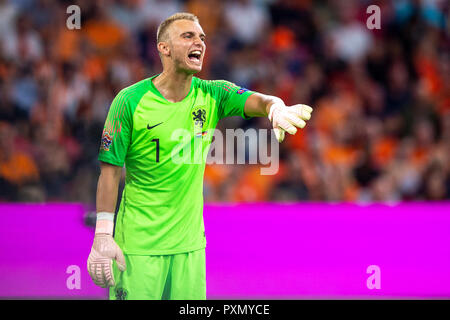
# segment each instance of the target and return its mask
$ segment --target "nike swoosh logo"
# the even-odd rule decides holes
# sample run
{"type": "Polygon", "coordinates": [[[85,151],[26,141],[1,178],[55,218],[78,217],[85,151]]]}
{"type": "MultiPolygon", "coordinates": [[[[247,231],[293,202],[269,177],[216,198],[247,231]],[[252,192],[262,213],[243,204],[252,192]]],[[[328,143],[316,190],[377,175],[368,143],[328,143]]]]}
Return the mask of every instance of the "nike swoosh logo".
{"type": "Polygon", "coordinates": [[[149,130],[161,124],[162,124],[162,122],[155,125],[151,126],[150,127],[147,123],[147,129],[149,130]]]}

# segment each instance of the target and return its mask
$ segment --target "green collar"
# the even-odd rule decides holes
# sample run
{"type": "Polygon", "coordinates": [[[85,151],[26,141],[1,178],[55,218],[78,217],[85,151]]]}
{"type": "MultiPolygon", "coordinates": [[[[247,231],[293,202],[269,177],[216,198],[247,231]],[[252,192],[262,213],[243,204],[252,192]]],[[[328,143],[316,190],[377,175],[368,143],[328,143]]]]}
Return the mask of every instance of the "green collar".
{"type": "Polygon", "coordinates": [[[171,102],[166,99],[158,90],[155,86],[152,80],[161,74],[157,74],[153,76],[152,76],[149,78],[148,79],[150,83],[150,91],[159,97],[165,100],[165,102],[170,103],[179,103],[185,101],[190,95],[193,90],[194,84],[197,78],[195,77],[192,78],[191,82],[191,86],[189,91],[187,95],[183,100],[176,102],[171,102]]]}

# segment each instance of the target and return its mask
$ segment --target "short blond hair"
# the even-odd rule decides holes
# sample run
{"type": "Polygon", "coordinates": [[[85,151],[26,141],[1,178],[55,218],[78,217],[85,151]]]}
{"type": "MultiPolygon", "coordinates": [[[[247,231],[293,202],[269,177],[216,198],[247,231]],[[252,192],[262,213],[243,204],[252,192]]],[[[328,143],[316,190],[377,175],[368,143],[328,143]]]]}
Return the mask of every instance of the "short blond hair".
{"type": "Polygon", "coordinates": [[[159,26],[157,30],[157,43],[161,42],[162,41],[166,41],[167,37],[167,30],[170,25],[175,21],[180,20],[188,20],[193,21],[199,23],[199,21],[198,17],[193,14],[184,12],[180,12],[174,14],[163,21],[159,26]]]}

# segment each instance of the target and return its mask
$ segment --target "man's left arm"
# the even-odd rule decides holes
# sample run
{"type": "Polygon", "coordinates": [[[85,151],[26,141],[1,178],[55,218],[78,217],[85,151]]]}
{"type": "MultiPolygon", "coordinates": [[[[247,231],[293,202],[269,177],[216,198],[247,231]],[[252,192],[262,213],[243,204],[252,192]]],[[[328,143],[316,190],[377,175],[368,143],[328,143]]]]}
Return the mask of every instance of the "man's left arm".
{"type": "Polygon", "coordinates": [[[302,104],[298,104],[291,106],[286,106],[282,99],[277,97],[254,92],[248,97],[245,103],[244,110],[245,115],[251,117],[263,117],[267,116],[271,122],[277,139],[281,143],[284,139],[284,132],[286,131],[291,134],[295,134],[297,131],[297,127],[302,129],[306,126],[306,122],[311,118],[311,112],[314,110],[309,106],[302,104]]]}

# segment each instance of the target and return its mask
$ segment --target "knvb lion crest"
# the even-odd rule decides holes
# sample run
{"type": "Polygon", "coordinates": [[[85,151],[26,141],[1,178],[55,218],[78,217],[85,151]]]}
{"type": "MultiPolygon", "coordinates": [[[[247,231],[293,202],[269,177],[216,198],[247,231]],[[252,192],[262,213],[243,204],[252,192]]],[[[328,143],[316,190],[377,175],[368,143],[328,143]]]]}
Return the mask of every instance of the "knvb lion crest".
{"type": "Polygon", "coordinates": [[[197,109],[196,107],[192,113],[193,117],[193,119],[195,126],[202,127],[206,121],[206,113],[205,109],[201,107],[197,107],[197,109]]]}
{"type": "Polygon", "coordinates": [[[127,291],[126,290],[122,288],[117,288],[115,292],[115,296],[117,300],[126,300],[127,295],[127,291]]]}

